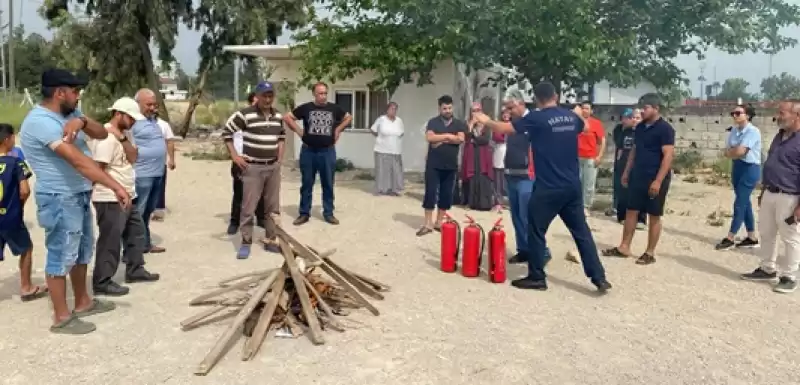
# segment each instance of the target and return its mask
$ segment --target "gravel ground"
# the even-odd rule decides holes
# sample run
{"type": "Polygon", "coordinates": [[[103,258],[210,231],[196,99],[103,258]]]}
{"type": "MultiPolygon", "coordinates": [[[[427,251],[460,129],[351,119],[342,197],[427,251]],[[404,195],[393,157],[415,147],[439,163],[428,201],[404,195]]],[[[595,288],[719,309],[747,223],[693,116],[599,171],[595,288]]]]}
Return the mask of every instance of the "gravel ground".
{"type": "MultiPolygon", "coordinates": [[[[604,260],[614,291],[598,299],[580,267],[561,258],[574,244],[560,221],[553,224],[548,239],[556,258],[549,266],[551,289],[546,292],[529,292],[438,271],[438,236],[414,237],[414,230],[422,221],[418,185],[401,198],[375,197],[369,194],[369,182],[341,181],[337,186],[336,213],[342,223],[338,228],[323,223],[318,216],[302,228],[289,227],[293,235],[319,249],[338,248],[335,261],[393,287],[385,301],[375,303],[383,313],[376,318],[361,310],[347,317],[357,325],[343,334],[326,333],[326,345],[314,346],[306,339],[269,339],[252,362],[239,362],[237,345],[206,378],[191,374],[230,320],[187,332],[179,331],[179,321],[197,312],[187,301],[231,275],[279,265],[278,257],[259,251],[246,262],[234,259],[235,241],[224,234],[230,194],[229,165],[225,162],[191,161],[184,157],[169,178],[168,200],[170,212],[165,222],[152,224],[157,241],[169,250],[164,254],[148,256],[148,268],[163,275],[159,283],[132,286],[131,294],[118,300],[118,310],[94,317],[98,330],[82,338],[49,334],[50,306],[46,300],[23,304],[19,302],[15,258],[9,257],[0,267],[0,350],[4,363],[0,368],[2,384],[268,384],[559,384],[693,384],[771,384],[800,382],[792,352],[800,350],[798,333],[797,295],[775,295],[767,285],[739,281],[736,274],[753,269],[757,258],[748,252],[714,252],[713,245],[727,229],[706,225],[706,215],[720,207],[728,209],[732,195],[723,188],[675,182],[656,265],[643,267],[622,259],[604,260]]],[[[589,218],[599,249],[618,243],[622,227],[600,216],[589,218]]],[[[296,214],[299,188],[296,176],[287,171],[282,193],[285,224],[296,214]]],[[[44,258],[42,230],[30,222],[35,243],[36,277],[41,278],[44,258]]],[[[634,251],[643,252],[645,233],[638,231],[634,251]]],[[[497,214],[474,213],[488,227],[497,214]]],[[[519,266],[509,268],[512,279],[524,272],[519,266]]],[[[319,186],[315,189],[315,213],[319,205],[319,186]]],[[[462,218],[463,210],[455,209],[454,216],[462,218]]],[[[30,202],[29,221],[35,209],[30,202]]]]}

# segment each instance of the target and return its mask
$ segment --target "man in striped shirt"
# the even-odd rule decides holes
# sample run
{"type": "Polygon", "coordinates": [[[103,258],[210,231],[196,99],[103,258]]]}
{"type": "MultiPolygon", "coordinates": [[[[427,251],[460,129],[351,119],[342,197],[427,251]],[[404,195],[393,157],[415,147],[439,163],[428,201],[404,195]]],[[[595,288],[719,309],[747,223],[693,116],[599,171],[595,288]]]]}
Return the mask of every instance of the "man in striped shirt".
{"type": "Polygon", "coordinates": [[[268,82],[262,82],[257,85],[255,90],[257,102],[234,113],[228,120],[222,135],[232,160],[241,171],[241,178],[243,185],[243,197],[239,229],[242,239],[237,255],[237,259],[245,259],[249,257],[251,249],[255,211],[260,199],[264,202],[265,245],[268,250],[277,252],[275,218],[270,214],[279,212],[280,175],[280,160],[282,159],[285,145],[285,130],[280,113],[272,106],[275,96],[273,85],[268,82]],[[237,132],[242,132],[243,146],[241,154],[234,147],[233,134],[237,132]]]}

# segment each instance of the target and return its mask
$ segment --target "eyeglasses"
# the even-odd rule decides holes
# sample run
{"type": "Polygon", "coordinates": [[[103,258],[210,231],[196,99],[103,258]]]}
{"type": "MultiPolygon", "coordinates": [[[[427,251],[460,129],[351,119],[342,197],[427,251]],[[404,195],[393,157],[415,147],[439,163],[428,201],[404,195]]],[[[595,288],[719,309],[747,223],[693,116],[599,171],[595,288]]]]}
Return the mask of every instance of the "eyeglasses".
{"type": "Polygon", "coordinates": [[[732,117],[738,117],[744,114],[743,112],[739,111],[734,111],[730,113],[731,118],[732,117]]]}

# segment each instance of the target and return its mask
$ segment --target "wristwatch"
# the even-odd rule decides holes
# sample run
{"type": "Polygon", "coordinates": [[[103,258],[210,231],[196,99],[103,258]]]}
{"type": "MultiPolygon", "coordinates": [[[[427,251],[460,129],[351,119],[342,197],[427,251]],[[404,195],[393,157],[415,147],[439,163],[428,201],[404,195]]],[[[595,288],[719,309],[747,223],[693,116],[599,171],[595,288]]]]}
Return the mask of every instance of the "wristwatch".
{"type": "Polygon", "coordinates": [[[81,130],[82,130],[87,127],[86,126],[88,121],[88,118],[85,116],[81,116],[78,118],[82,121],[82,125],[81,130]]]}

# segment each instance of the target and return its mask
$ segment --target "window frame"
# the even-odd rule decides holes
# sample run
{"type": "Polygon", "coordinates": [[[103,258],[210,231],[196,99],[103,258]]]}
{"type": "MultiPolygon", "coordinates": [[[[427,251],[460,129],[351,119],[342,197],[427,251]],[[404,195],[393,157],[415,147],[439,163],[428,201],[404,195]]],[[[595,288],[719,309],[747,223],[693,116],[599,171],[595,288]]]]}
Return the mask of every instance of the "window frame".
{"type": "Polygon", "coordinates": [[[345,132],[371,132],[370,128],[376,119],[384,113],[381,113],[377,116],[370,116],[371,94],[376,93],[384,93],[386,96],[387,104],[389,100],[388,92],[384,91],[371,90],[367,87],[360,87],[355,86],[351,87],[339,87],[331,89],[333,96],[332,103],[337,104],[336,96],[340,93],[345,94],[349,94],[351,98],[351,112],[352,120],[349,127],[345,128],[345,132]],[[365,92],[366,96],[365,105],[365,121],[366,127],[355,127],[356,115],[356,92],[365,92]]]}

